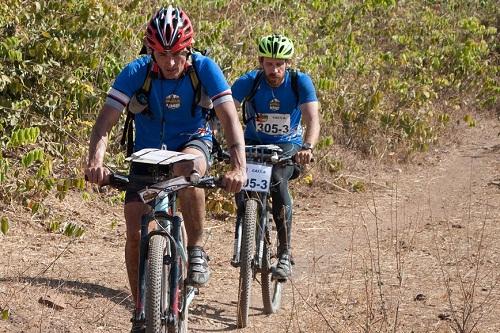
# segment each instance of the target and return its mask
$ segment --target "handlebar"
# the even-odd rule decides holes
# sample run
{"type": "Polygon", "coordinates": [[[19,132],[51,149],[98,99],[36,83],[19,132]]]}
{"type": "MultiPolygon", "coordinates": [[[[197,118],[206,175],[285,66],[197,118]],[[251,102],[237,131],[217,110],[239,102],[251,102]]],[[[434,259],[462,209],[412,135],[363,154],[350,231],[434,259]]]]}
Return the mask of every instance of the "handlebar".
{"type": "MultiPolygon", "coordinates": [[[[138,191],[137,192],[141,198],[145,203],[149,202],[156,198],[160,193],[169,194],[188,187],[193,187],[209,189],[218,187],[222,187],[222,177],[207,176],[202,178],[198,172],[193,172],[189,177],[181,176],[169,179],[146,187],[138,191]]],[[[117,173],[111,173],[109,176],[109,181],[102,186],[110,186],[121,191],[125,191],[130,183],[130,180],[128,175],[117,173]]],[[[86,175],[84,179],[88,180],[86,175]]]]}
{"type": "MultiPolygon", "coordinates": [[[[222,178],[220,177],[209,176],[203,177],[197,172],[193,172],[189,177],[181,176],[169,179],[146,187],[138,191],[137,192],[144,203],[154,200],[159,194],[163,194],[167,195],[188,187],[193,187],[209,189],[211,188],[222,187],[222,178]]],[[[124,175],[112,174],[109,185],[120,190],[125,190],[129,182],[128,176],[124,175]]]]}
{"type": "Polygon", "coordinates": [[[116,173],[112,173],[109,177],[109,184],[106,184],[121,191],[125,191],[126,190],[129,183],[129,179],[127,175],[116,173]]]}
{"type": "MultiPolygon", "coordinates": [[[[297,163],[295,159],[295,155],[291,156],[282,156],[283,150],[278,146],[271,144],[265,145],[245,145],[245,151],[246,159],[249,161],[253,161],[263,163],[277,164],[288,161],[287,164],[292,164],[297,163]]],[[[230,160],[230,156],[228,152],[224,150],[219,149],[214,157],[217,161],[222,162],[227,162],[230,160]]],[[[314,162],[314,158],[312,158],[310,162],[314,162]]]]}
{"type": "MultiPolygon", "coordinates": [[[[292,165],[297,163],[295,159],[296,155],[290,156],[287,155],[283,156],[283,151],[280,147],[273,145],[245,145],[245,150],[247,161],[251,161],[263,163],[278,164],[292,165]]],[[[311,159],[311,162],[314,162],[314,159],[311,159]]]]}

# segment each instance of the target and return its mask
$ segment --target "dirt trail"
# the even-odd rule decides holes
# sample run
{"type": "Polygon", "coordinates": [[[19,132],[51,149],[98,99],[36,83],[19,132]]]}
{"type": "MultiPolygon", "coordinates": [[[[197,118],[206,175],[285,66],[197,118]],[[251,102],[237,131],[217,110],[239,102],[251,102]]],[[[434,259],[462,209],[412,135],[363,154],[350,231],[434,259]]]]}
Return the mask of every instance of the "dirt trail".
{"type": "MultiPolygon", "coordinates": [[[[500,290],[497,284],[500,274],[500,141],[498,120],[479,120],[476,128],[464,130],[462,144],[443,147],[429,156],[424,164],[404,167],[371,167],[352,175],[363,179],[368,186],[365,193],[352,194],[335,191],[327,186],[297,196],[294,220],[293,241],[295,262],[293,278],[286,286],[281,310],[276,315],[263,316],[258,283],[254,284],[254,296],[249,328],[236,330],[236,310],[238,271],[229,265],[232,249],[233,223],[216,221],[207,222],[206,247],[211,258],[212,280],[195,300],[190,313],[191,332],[367,332],[449,332],[462,321],[464,305],[470,304],[470,323],[477,322],[476,332],[500,332],[500,290]]],[[[76,198],[54,208],[53,219],[80,221],[88,228],[85,238],[73,241],[63,236],[47,233],[33,221],[16,221],[7,237],[1,237],[0,278],[0,308],[10,309],[10,320],[0,320],[0,332],[128,332],[132,304],[128,296],[123,256],[124,232],[120,207],[107,212],[104,206],[93,206],[76,198]],[[39,303],[40,299],[51,299],[63,308],[56,310],[39,303]],[[57,212],[62,208],[67,209],[65,216],[57,212]],[[98,221],[90,216],[104,216],[98,221]]],[[[9,207],[6,214],[21,214],[9,207]]]]}

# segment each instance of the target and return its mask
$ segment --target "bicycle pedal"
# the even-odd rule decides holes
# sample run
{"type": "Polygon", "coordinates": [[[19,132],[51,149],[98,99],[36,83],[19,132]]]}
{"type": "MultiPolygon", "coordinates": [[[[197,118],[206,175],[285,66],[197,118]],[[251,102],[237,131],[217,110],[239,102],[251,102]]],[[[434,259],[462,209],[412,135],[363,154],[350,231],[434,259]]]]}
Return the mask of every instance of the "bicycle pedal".
{"type": "Polygon", "coordinates": [[[280,283],[284,283],[288,281],[288,278],[280,278],[272,276],[271,281],[274,282],[276,281],[280,283]]]}
{"type": "Polygon", "coordinates": [[[231,260],[230,262],[231,266],[235,267],[236,268],[240,267],[240,262],[238,261],[231,260]]]}
{"type": "Polygon", "coordinates": [[[280,277],[279,277],[274,274],[274,270],[273,269],[271,276],[271,281],[274,282],[284,283],[287,282],[288,278],[280,277]]]}
{"type": "Polygon", "coordinates": [[[166,265],[171,265],[173,261],[172,256],[168,255],[166,256],[164,256],[163,259],[163,264],[166,265]]]}

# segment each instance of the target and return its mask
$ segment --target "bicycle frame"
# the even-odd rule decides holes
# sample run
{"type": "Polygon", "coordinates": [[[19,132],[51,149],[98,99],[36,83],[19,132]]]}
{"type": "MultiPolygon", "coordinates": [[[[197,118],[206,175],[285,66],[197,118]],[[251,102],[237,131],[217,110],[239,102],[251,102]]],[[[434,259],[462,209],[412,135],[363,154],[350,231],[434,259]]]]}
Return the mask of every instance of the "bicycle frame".
{"type": "MultiPolygon", "coordinates": [[[[259,212],[258,231],[256,234],[256,248],[253,262],[254,270],[254,275],[262,269],[262,264],[264,241],[266,241],[265,234],[266,231],[269,226],[268,209],[270,207],[269,203],[270,191],[271,185],[267,191],[267,192],[243,190],[243,201],[253,198],[256,199],[259,204],[259,212]]],[[[271,145],[259,145],[257,146],[246,146],[247,162],[251,162],[271,166],[275,165],[281,162],[288,161],[290,158],[280,159],[277,153],[281,151],[278,147],[271,145]]],[[[235,267],[239,265],[240,259],[242,222],[243,217],[238,215],[235,227],[235,236],[233,246],[233,257],[230,263],[235,267]]]]}
{"type": "Polygon", "coordinates": [[[139,251],[139,258],[137,294],[133,320],[140,324],[146,323],[146,332],[156,332],[167,327],[169,332],[173,329],[183,332],[187,331],[187,325],[188,307],[197,292],[197,288],[187,285],[185,280],[188,260],[183,241],[185,237],[182,218],[176,214],[176,207],[177,191],[187,187],[210,188],[221,187],[220,179],[213,177],[202,177],[194,170],[189,177],[179,176],[174,178],[170,168],[173,163],[197,159],[195,155],[160,149],[147,148],[134,153],[126,159],[128,161],[162,167],[152,171],[149,176],[135,175],[131,177],[121,174],[111,173],[108,184],[119,190],[126,190],[130,188],[143,188],[137,192],[143,202],[151,207],[150,211],[142,216],[140,227],[141,235],[139,251]],[[157,223],[153,231],[149,231],[151,222],[157,223]],[[148,186],[144,184],[153,184],[148,186]]]}
{"type": "Polygon", "coordinates": [[[265,314],[275,313],[280,306],[281,298],[282,282],[273,278],[272,258],[277,257],[273,253],[277,249],[272,245],[274,238],[269,217],[271,181],[272,166],[282,162],[287,163],[290,157],[286,156],[280,158],[278,154],[282,152],[280,147],[273,145],[246,146],[248,182],[237,198],[238,202],[238,215],[235,229],[234,248],[233,257],[231,261],[232,265],[240,268],[237,323],[239,328],[246,327],[248,321],[251,298],[252,280],[256,279],[257,272],[261,274],[261,290],[265,314]]]}

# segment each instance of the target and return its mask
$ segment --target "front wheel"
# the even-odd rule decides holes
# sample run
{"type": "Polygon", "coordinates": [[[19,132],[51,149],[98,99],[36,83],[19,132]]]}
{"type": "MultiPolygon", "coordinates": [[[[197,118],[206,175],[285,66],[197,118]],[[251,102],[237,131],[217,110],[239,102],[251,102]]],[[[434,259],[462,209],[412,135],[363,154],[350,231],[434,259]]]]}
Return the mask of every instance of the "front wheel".
{"type": "Polygon", "coordinates": [[[164,256],[168,255],[170,251],[168,246],[166,238],[160,235],[153,235],[150,239],[149,244],[149,248],[146,277],[146,297],[145,301],[146,315],[146,333],[157,333],[162,331],[162,317],[166,312],[168,308],[169,279],[168,272],[169,274],[168,266],[164,266],[164,256]]]}
{"type": "Polygon", "coordinates": [[[255,230],[258,219],[258,212],[259,204],[256,199],[247,199],[245,203],[245,213],[242,224],[240,263],[239,291],[238,296],[237,327],[242,328],[247,326],[249,310],[250,309],[251,287],[253,276],[252,264],[255,244],[255,230]]]}

